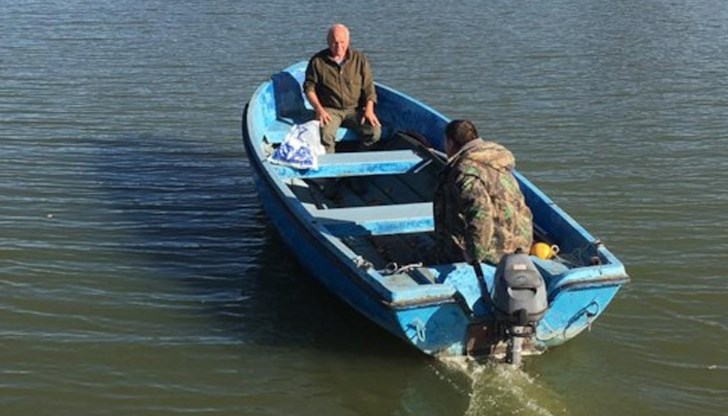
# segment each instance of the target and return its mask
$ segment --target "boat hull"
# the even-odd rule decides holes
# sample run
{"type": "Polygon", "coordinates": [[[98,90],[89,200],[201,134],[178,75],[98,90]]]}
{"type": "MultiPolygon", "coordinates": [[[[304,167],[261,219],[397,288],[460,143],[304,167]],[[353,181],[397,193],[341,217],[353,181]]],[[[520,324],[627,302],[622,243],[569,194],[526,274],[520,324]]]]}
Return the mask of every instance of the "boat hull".
{"type": "MultiPolygon", "coordinates": [[[[327,202],[312,209],[310,201],[304,201],[295,189],[314,187],[312,179],[325,175],[366,175],[370,178],[383,178],[402,168],[401,176],[415,177],[417,172],[431,168],[431,161],[423,160],[409,167],[393,160],[366,165],[372,155],[355,154],[363,160],[353,165],[328,164],[319,171],[290,171],[270,162],[269,156],[283,128],[294,123],[281,124],[281,102],[298,93],[305,63],[301,62],[281,72],[291,87],[283,87],[273,79],[265,82],[256,90],[243,112],[242,129],[243,141],[262,206],[288,249],[313,279],[367,318],[424,353],[435,356],[498,355],[503,349],[502,331],[487,303],[472,267],[463,263],[422,265],[404,270],[387,270],[380,264],[372,264],[366,251],[360,251],[351,242],[359,233],[367,244],[380,234],[414,233],[413,228],[431,228],[431,214],[415,220],[386,223],[374,214],[365,222],[366,214],[373,212],[391,214],[396,207],[375,208],[339,207],[363,213],[361,217],[324,224],[322,215],[338,212],[327,202]],[[287,96],[281,96],[281,90],[286,90],[287,96]]],[[[628,278],[621,262],[608,250],[520,173],[516,174],[541,235],[558,239],[563,252],[574,253],[573,264],[533,259],[546,281],[549,307],[528,344],[528,353],[536,353],[564,343],[592,325],[605,309],[628,278]]],[[[442,134],[448,119],[433,109],[407,96],[382,85],[377,85],[379,100],[377,111],[390,135],[392,131],[413,131],[426,139],[425,147],[435,152],[443,151],[442,134]]],[[[482,264],[486,283],[492,289],[495,277],[495,266],[482,264]]]]}

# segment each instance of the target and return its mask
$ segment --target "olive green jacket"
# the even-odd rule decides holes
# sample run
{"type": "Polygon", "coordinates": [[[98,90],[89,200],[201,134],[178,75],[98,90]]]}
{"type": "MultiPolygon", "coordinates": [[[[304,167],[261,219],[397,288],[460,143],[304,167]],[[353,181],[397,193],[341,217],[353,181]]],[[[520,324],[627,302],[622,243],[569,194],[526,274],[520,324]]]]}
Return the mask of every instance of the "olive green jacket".
{"type": "Polygon", "coordinates": [[[341,68],[330,56],[329,48],[319,52],[310,59],[306,71],[305,80],[303,84],[304,94],[314,89],[321,104],[325,107],[337,109],[350,110],[364,106],[368,100],[377,101],[371,68],[365,55],[361,52],[350,48],[347,52],[347,57],[341,68]]]}

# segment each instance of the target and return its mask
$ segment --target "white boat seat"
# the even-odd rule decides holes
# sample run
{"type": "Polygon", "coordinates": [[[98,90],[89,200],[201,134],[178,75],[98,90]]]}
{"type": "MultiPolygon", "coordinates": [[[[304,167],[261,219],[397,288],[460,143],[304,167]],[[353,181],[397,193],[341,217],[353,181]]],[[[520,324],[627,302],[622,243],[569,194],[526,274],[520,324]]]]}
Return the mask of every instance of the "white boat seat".
{"type": "Polygon", "coordinates": [[[415,170],[419,165],[428,162],[412,150],[407,149],[403,150],[369,151],[338,153],[321,155],[318,159],[319,170],[299,169],[281,165],[272,165],[272,169],[283,179],[298,178],[325,178],[358,176],[402,174],[415,170]]]}
{"type": "Polygon", "coordinates": [[[325,226],[330,233],[335,236],[348,236],[381,235],[426,232],[434,231],[433,211],[431,202],[391,205],[325,209],[321,210],[313,208],[309,209],[313,216],[315,221],[325,226]]]}

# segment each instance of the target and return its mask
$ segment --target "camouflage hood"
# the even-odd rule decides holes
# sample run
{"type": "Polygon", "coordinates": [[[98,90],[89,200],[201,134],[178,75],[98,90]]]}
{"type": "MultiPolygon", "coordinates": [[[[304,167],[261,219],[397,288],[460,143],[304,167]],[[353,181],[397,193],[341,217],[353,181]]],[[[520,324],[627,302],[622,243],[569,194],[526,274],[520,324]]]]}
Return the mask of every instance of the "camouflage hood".
{"type": "Polygon", "coordinates": [[[512,153],[503,146],[494,142],[488,141],[482,140],[474,140],[468,143],[451,159],[450,164],[453,164],[462,159],[467,159],[470,163],[474,163],[487,166],[499,171],[504,172],[513,170],[515,166],[515,159],[512,153]]]}

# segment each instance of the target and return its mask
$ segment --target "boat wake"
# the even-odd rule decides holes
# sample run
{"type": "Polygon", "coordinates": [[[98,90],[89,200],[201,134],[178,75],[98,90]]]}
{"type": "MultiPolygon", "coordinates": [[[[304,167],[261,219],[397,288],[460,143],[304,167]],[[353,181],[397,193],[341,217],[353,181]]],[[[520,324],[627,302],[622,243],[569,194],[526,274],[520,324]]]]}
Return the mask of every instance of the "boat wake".
{"type": "Polygon", "coordinates": [[[472,359],[460,357],[442,358],[441,362],[449,369],[464,373],[470,380],[471,386],[469,397],[469,405],[463,416],[498,415],[521,415],[548,416],[569,414],[555,394],[537,383],[534,379],[521,369],[508,364],[492,362],[479,362],[472,359]]]}

